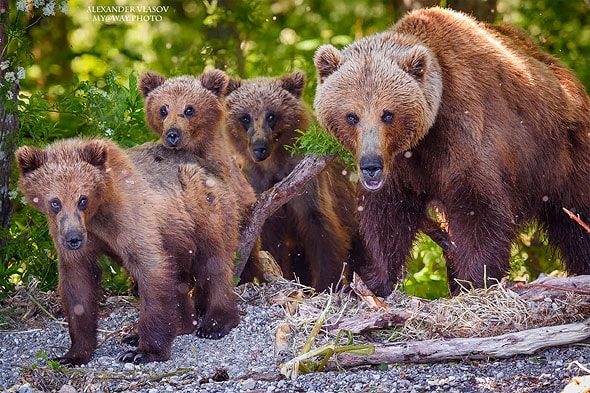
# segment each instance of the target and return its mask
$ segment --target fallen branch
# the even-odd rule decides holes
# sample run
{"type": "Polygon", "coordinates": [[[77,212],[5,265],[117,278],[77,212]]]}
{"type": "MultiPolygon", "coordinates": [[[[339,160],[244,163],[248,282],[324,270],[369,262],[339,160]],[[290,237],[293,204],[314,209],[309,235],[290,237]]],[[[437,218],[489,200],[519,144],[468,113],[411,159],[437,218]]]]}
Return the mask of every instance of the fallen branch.
{"type": "Polygon", "coordinates": [[[563,297],[570,293],[590,296],[590,275],[584,275],[568,277],[551,277],[543,275],[536,280],[530,283],[517,283],[507,289],[516,293],[525,300],[534,301],[542,300],[548,297],[553,298],[563,297]]]}
{"type": "Polygon", "coordinates": [[[329,163],[335,159],[335,156],[321,156],[307,155],[300,161],[290,174],[271,188],[261,194],[251,208],[247,223],[242,232],[240,238],[238,252],[240,259],[234,270],[237,277],[241,275],[246,263],[255,243],[258,238],[265,220],[296,195],[298,190],[324,169],[329,163]]]}
{"type": "Polygon", "coordinates": [[[359,355],[351,353],[341,353],[334,359],[328,361],[326,368],[332,370],[342,367],[353,367],[365,365],[372,365],[413,362],[418,363],[436,362],[471,359],[506,358],[520,354],[531,354],[542,348],[564,345],[580,342],[590,337],[590,319],[583,322],[525,330],[493,337],[475,338],[440,339],[398,343],[383,345],[375,344],[375,352],[371,355],[359,355]]]}

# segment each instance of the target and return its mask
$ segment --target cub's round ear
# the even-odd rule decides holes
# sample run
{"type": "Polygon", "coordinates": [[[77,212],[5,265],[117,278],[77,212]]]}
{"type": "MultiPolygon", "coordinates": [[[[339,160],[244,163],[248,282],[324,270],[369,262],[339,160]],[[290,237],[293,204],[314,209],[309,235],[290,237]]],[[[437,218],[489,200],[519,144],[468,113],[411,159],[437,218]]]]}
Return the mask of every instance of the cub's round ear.
{"type": "Polygon", "coordinates": [[[44,151],[38,148],[27,146],[22,146],[17,150],[16,155],[16,159],[21,175],[26,175],[34,171],[46,163],[47,157],[44,151]]]}
{"type": "Polygon", "coordinates": [[[306,79],[303,71],[297,70],[289,75],[284,76],[279,78],[279,82],[282,87],[298,99],[302,96],[305,86],[306,79]]]}
{"type": "Polygon", "coordinates": [[[221,98],[226,95],[229,80],[229,76],[224,72],[220,70],[214,70],[203,73],[199,78],[201,85],[212,92],[216,97],[221,98]]]}
{"type": "Polygon", "coordinates": [[[107,157],[107,147],[104,141],[98,140],[90,140],[88,144],[84,146],[80,152],[80,157],[85,161],[89,163],[94,166],[101,167],[105,164],[107,157]]]}
{"type": "Polygon", "coordinates": [[[166,79],[163,75],[150,71],[145,71],[140,77],[138,84],[139,89],[142,93],[143,98],[146,98],[149,94],[152,91],[164,83],[166,79]]]}
{"type": "Polygon", "coordinates": [[[321,45],[317,50],[314,56],[314,64],[318,73],[318,83],[320,84],[324,82],[326,78],[339,68],[341,64],[341,54],[334,46],[330,45],[321,45]]]}
{"type": "Polygon", "coordinates": [[[239,78],[230,78],[228,81],[227,89],[226,91],[226,95],[228,95],[232,93],[234,91],[238,89],[242,86],[242,80],[239,78]]]}

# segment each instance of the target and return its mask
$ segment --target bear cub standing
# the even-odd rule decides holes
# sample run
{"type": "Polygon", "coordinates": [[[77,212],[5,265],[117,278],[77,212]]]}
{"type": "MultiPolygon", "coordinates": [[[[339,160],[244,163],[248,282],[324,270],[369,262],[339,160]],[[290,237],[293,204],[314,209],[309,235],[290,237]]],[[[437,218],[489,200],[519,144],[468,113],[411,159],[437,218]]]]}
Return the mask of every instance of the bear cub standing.
{"type": "Polygon", "coordinates": [[[112,142],[101,139],[71,139],[57,142],[43,150],[25,146],[17,150],[16,157],[21,174],[20,186],[29,203],[47,216],[51,233],[59,258],[59,293],[67,318],[72,345],[68,352],[58,359],[62,364],[79,365],[89,361],[97,345],[97,325],[101,278],[101,270],[96,259],[101,255],[106,255],[122,266],[137,283],[140,296],[140,315],[137,327],[139,342],[137,349],[121,354],[120,361],[139,363],[169,359],[171,346],[176,335],[190,333],[196,329],[199,336],[218,339],[239,323],[239,316],[233,291],[232,262],[238,236],[237,217],[231,213],[237,201],[236,197],[220,179],[197,164],[187,162],[187,157],[175,158],[174,152],[155,144],[141,145],[128,154],[112,142]]]}
{"type": "MultiPolygon", "coordinates": [[[[294,272],[303,283],[312,286],[318,290],[324,290],[337,283],[343,270],[343,263],[348,260],[352,242],[358,230],[356,211],[355,191],[353,185],[343,173],[344,167],[335,161],[311,181],[293,198],[266,220],[261,233],[262,247],[270,252],[277,260],[286,278],[292,279],[294,272]]],[[[276,78],[262,78],[230,81],[226,103],[228,111],[227,123],[230,141],[246,176],[257,194],[264,192],[289,174],[302,158],[287,151],[284,145],[293,145],[299,134],[296,130],[307,130],[312,120],[311,112],[301,98],[305,85],[305,75],[297,70],[292,74],[276,78]]]]}
{"type": "Polygon", "coordinates": [[[478,23],[469,16],[446,9],[433,8],[411,12],[388,31],[358,40],[341,51],[329,45],[320,46],[314,57],[319,82],[314,103],[319,122],[354,154],[362,188],[360,195],[360,226],[366,247],[372,258],[363,275],[367,285],[379,295],[389,295],[407,258],[417,230],[429,219],[428,206],[435,204],[443,209],[447,218],[450,237],[454,244],[453,259],[446,262],[451,292],[456,293],[461,289],[456,280],[468,281],[479,287],[497,282],[509,269],[510,246],[519,226],[537,219],[547,230],[550,243],[559,248],[569,273],[590,274],[590,236],[561,210],[566,207],[588,222],[590,217],[590,101],[582,85],[569,70],[541,51],[530,38],[515,28],[478,23]]]}
{"type": "MultiPolygon", "coordinates": [[[[232,157],[229,153],[225,129],[225,108],[223,102],[229,79],[223,71],[215,70],[202,73],[199,77],[187,76],[174,77],[167,79],[162,75],[149,71],[143,72],[138,83],[143,96],[147,123],[153,132],[160,136],[163,145],[171,150],[186,151],[195,155],[206,165],[219,172],[227,179],[228,183],[239,196],[237,204],[242,225],[250,208],[256,199],[255,193],[232,157]]],[[[263,270],[258,255],[258,243],[251,254],[241,276],[242,282],[252,281],[255,277],[262,278],[263,270]]]]}

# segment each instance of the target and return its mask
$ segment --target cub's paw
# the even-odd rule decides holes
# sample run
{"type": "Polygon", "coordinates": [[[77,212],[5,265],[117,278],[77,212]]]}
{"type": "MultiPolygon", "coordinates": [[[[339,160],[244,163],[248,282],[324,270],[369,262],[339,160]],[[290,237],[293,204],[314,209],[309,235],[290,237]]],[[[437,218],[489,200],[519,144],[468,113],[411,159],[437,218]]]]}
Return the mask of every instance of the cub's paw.
{"type": "Polygon", "coordinates": [[[196,334],[198,337],[211,339],[219,339],[228,334],[230,330],[236,326],[239,321],[239,317],[235,318],[227,318],[224,320],[220,318],[213,318],[209,317],[202,320],[196,331],[196,334]]]}
{"type": "Polygon", "coordinates": [[[139,353],[135,351],[128,351],[118,356],[118,360],[122,362],[127,363],[141,364],[146,363],[150,361],[148,355],[144,353],[139,353]]]}
{"type": "Polygon", "coordinates": [[[77,359],[69,357],[55,357],[57,358],[53,358],[50,360],[57,362],[62,366],[69,367],[74,367],[83,364],[79,359],[77,359]]]}

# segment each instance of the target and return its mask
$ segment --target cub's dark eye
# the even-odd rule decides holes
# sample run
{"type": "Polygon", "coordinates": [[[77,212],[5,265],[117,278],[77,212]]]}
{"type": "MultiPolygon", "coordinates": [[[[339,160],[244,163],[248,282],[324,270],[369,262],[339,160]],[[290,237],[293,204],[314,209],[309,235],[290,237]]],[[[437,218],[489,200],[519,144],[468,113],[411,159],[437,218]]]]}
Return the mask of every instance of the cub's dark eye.
{"type": "Polygon", "coordinates": [[[266,116],[266,122],[269,127],[272,128],[275,126],[277,118],[275,114],[273,113],[268,113],[266,116]]]}
{"type": "Polygon", "coordinates": [[[80,211],[84,211],[87,208],[88,204],[88,198],[85,196],[81,196],[79,199],[78,204],[78,208],[80,211]]]}
{"type": "Polygon", "coordinates": [[[160,109],[160,117],[163,119],[167,117],[168,115],[168,111],[166,106],[162,106],[160,109]]]}
{"type": "Polygon", "coordinates": [[[394,119],[394,115],[391,111],[385,110],[384,110],[381,118],[382,122],[386,124],[390,124],[392,123],[394,119]]]}
{"type": "Polygon", "coordinates": [[[346,120],[349,125],[356,125],[359,121],[359,120],[358,116],[354,113],[350,113],[346,115],[346,120]]]}
{"type": "Polygon", "coordinates": [[[184,115],[189,118],[193,116],[194,116],[195,112],[194,108],[190,105],[186,107],[184,111],[184,115]]]}
{"type": "Polygon", "coordinates": [[[240,120],[244,127],[248,128],[250,126],[251,122],[251,116],[248,114],[244,114],[240,119],[240,120]]]}
{"type": "Polygon", "coordinates": [[[50,199],[49,205],[52,211],[56,214],[60,212],[62,207],[61,201],[59,199],[55,198],[51,200],[50,199]]]}

